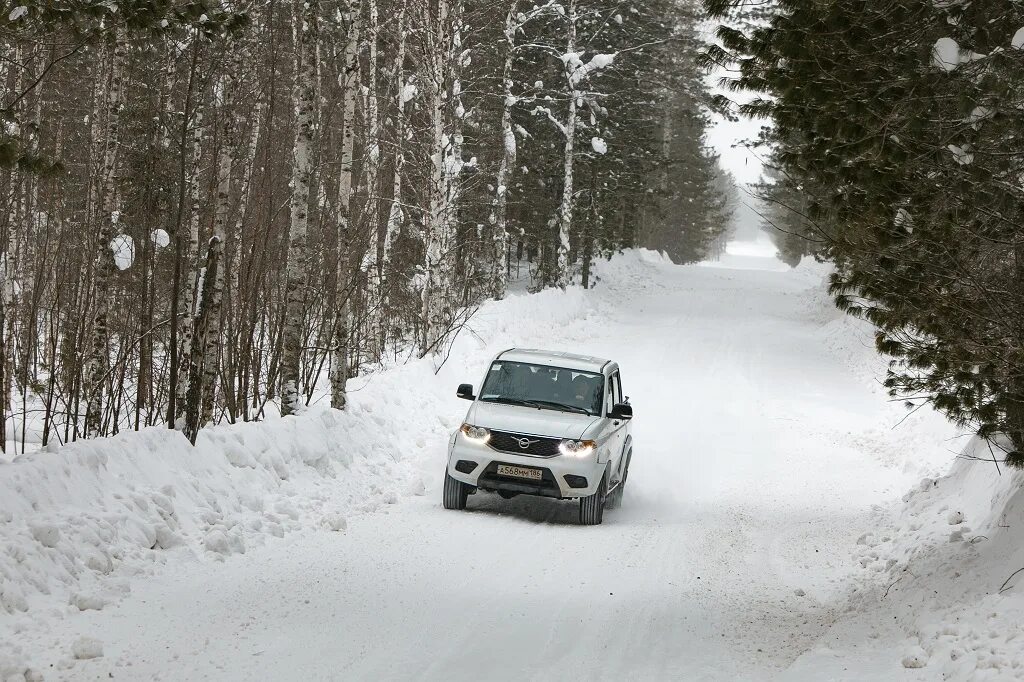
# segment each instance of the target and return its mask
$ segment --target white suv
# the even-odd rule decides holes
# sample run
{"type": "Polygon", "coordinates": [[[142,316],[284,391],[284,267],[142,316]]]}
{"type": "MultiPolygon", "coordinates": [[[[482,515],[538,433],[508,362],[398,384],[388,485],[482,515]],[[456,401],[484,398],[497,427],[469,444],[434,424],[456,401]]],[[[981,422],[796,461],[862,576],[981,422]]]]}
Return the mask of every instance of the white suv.
{"type": "Polygon", "coordinates": [[[473,401],[463,424],[451,437],[443,494],[445,509],[465,509],[468,496],[478,490],[494,491],[506,498],[521,494],[580,500],[580,523],[588,525],[601,524],[606,499],[612,508],[620,503],[632,454],[631,428],[632,408],[623,396],[619,367],[612,361],[567,353],[512,348],[497,355],[489,366],[477,396],[469,383],[458,386],[457,397],[473,401]]]}

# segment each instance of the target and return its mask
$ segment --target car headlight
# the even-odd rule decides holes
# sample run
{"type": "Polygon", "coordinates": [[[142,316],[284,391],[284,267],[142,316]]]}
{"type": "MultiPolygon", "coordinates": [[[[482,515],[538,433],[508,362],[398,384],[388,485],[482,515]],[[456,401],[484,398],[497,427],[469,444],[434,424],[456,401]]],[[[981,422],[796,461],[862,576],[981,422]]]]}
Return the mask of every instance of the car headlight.
{"type": "Polygon", "coordinates": [[[593,453],[597,446],[597,442],[593,440],[576,440],[568,439],[562,441],[559,446],[559,450],[563,455],[579,457],[585,457],[593,453]]]}
{"type": "Polygon", "coordinates": [[[486,428],[464,423],[460,429],[466,438],[472,441],[484,444],[488,442],[491,436],[490,431],[486,428]]]}

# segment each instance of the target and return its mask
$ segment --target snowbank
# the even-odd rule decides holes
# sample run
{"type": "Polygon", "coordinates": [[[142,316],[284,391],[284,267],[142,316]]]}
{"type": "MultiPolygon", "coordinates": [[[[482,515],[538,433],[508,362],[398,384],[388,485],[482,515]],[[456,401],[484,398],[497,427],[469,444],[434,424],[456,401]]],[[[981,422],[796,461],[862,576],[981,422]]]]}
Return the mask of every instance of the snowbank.
{"type": "MultiPolygon", "coordinates": [[[[1024,472],[997,468],[987,442],[974,437],[946,477],[925,480],[904,497],[904,505],[896,526],[882,533],[865,535],[859,559],[866,570],[883,572],[894,617],[908,637],[907,649],[920,649],[932,678],[971,680],[1024,679],[1024,573],[1024,561],[1024,472]]],[[[863,594],[858,608],[870,608],[878,594],[863,594]]]]}
{"type": "MultiPolygon", "coordinates": [[[[290,532],[345,532],[351,517],[424,491],[424,473],[444,466],[427,444],[445,439],[456,427],[466,404],[455,397],[453,388],[461,381],[478,382],[489,358],[511,340],[549,337],[552,329],[583,330],[591,323],[584,291],[546,291],[487,303],[456,338],[450,358],[418,360],[390,367],[350,381],[350,409],[342,414],[324,407],[322,398],[299,417],[205,428],[193,449],[180,433],[157,427],[40,450],[0,463],[0,679],[23,672],[15,663],[18,652],[5,649],[8,631],[18,632],[29,620],[105,608],[130,590],[132,579],[152,573],[173,560],[221,561],[290,532]]],[[[610,265],[610,272],[640,264],[640,254],[610,265]]]]}
{"type": "Polygon", "coordinates": [[[53,599],[82,609],[99,607],[115,598],[125,583],[106,579],[148,572],[174,548],[216,559],[245,552],[247,546],[338,515],[366,509],[423,489],[412,457],[419,438],[452,426],[414,405],[437,399],[421,390],[413,403],[409,394],[377,392],[372,401],[356,401],[352,411],[345,414],[319,409],[299,418],[214,428],[203,431],[194,449],[180,433],[157,427],[73,444],[20,457],[0,467],[0,613],[22,613],[53,599]]]}
{"type": "Polygon", "coordinates": [[[946,477],[924,479],[906,495],[896,515],[888,509],[877,510],[878,527],[860,537],[855,558],[864,569],[860,584],[854,591],[845,613],[815,648],[796,662],[786,679],[882,680],[897,679],[930,680],[1024,680],[1024,567],[1024,472],[996,468],[987,442],[972,437],[946,477]]]}

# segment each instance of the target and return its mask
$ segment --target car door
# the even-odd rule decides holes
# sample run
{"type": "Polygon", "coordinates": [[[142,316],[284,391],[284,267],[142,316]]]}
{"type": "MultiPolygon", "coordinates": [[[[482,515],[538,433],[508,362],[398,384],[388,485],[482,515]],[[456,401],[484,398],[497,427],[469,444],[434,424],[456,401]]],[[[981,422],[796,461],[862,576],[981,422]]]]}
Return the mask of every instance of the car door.
{"type": "Polygon", "coordinates": [[[628,420],[613,420],[609,416],[615,404],[623,402],[620,372],[616,369],[609,378],[607,382],[607,388],[605,402],[605,417],[608,421],[609,433],[608,443],[611,459],[611,482],[618,481],[622,463],[621,458],[627,432],[628,420]]]}

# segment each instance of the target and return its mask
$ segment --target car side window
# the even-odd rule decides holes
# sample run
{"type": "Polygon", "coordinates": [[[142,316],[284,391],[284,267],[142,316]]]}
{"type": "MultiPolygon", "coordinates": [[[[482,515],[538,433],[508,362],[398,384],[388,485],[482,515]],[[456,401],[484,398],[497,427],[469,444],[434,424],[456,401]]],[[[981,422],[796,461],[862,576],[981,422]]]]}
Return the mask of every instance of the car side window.
{"type": "Polygon", "coordinates": [[[624,403],[624,395],[621,383],[621,376],[619,372],[616,372],[614,379],[615,387],[615,403],[624,403]]]}
{"type": "Polygon", "coordinates": [[[621,402],[621,391],[619,373],[613,374],[608,383],[608,390],[606,398],[606,414],[610,413],[616,403],[621,402]]]}

